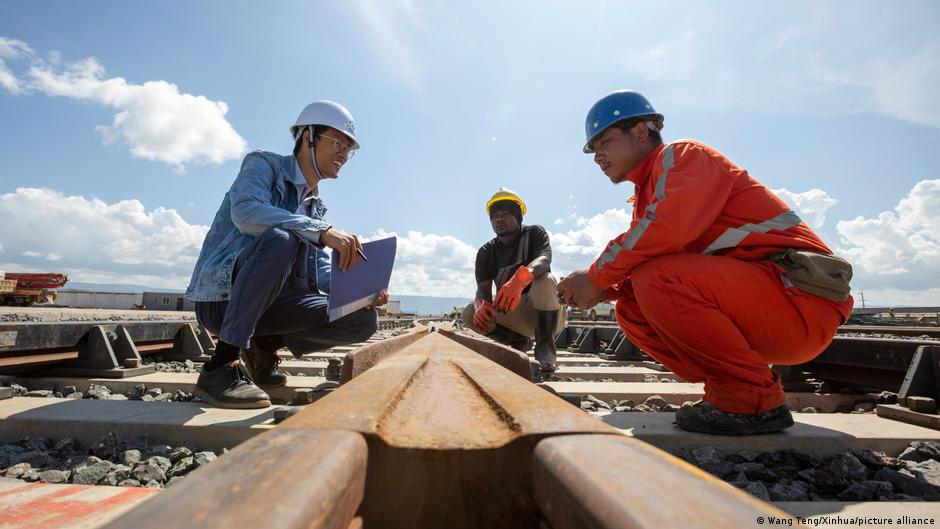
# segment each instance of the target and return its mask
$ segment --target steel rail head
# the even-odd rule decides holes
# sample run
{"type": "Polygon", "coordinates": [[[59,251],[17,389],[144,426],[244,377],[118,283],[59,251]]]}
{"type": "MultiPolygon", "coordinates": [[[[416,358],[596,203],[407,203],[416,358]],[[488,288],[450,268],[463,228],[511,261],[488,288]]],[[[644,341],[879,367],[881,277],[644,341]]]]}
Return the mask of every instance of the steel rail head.
{"type": "Polygon", "coordinates": [[[780,525],[804,527],[784,512],[747,494],[742,491],[679,459],[637,440],[623,436],[591,435],[587,436],[560,436],[543,440],[535,447],[533,477],[535,501],[553,529],[651,529],[674,528],[754,527],[780,519],[780,525]]]}
{"type": "Polygon", "coordinates": [[[350,432],[309,429],[280,430],[276,429],[245,442],[212,464],[189,475],[186,479],[108,524],[104,529],[156,529],[194,527],[205,529],[223,529],[267,527],[281,529],[345,529],[356,526],[355,514],[363,498],[367,455],[366,443],[360,435],[350,432]]]}
{"type": "Polygon", "coordinates": [[[617,433],[615,429],[595,419],[576,408],[454,340],[439,333],[431,333],[394,352],[387,352],[386,359],[284,422],[279,428],[307,428],[346,429],[377,437],[391,446],[418,449],[495,449],[523,436],[569,433],[617,433]]]}
{"type": "Polygon", "coordinates": [[[390,338],[361,347],[347,353],[341,369],[340,383],[346,383],[377,364],[388,356],[425,336],[430,332],[429,328],[422,326],[417,326],[414,330],[396,337],[390,338]]]}

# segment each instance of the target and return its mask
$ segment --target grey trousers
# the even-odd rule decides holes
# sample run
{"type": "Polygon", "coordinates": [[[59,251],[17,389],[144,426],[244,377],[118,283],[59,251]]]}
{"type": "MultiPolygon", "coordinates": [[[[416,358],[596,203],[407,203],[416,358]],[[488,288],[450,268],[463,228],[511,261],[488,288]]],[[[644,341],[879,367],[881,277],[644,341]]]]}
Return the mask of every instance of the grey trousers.
{"type": "MultiPolygon", "coordinates": [[[[558,310],[562,308],[557,296],[557,281],[552,274],[547,273],[532,281],[528,292],[523,294],[519,304],[514,311],[507,313],[496,312],[495,320],[496,324],[510,329],[523,336],[530,338],[535,338],[536,311],[545,311],[558,310]]],[[[473,322],[475,311],[473,303],[469,303],[462,311],[462,320],[465,326],[482,335],[487,335],[485,331],[477,328],[473,322]]],[[[564,312],[563,312],[553,333],[555,336],[564,328],[565,322],[564,312]]]]}

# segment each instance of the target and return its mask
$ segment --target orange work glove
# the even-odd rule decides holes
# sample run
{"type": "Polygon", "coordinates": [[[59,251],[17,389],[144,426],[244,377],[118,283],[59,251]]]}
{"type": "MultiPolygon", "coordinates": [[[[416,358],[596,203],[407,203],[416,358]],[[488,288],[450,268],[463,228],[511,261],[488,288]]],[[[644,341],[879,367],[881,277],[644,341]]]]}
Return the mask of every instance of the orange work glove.
{"type": "Polygon", "coordinates": [[[525,265],[520,267],[516,272],[499,290],[496,296],[494,304],[496,309],[504,313],[512,312],[518,305],[520,301],[522,292],[534,279],[532,274],[525,265]]]}
{"type": "Polygon", "coordinates": [[[488,332],[492,331],[494,322],[493,319],[495,315],[491,303],[481,298],[476,298],[474,301],[474,307],[475,311],[473,319],[474,325],[479,329],[488,332]]]}

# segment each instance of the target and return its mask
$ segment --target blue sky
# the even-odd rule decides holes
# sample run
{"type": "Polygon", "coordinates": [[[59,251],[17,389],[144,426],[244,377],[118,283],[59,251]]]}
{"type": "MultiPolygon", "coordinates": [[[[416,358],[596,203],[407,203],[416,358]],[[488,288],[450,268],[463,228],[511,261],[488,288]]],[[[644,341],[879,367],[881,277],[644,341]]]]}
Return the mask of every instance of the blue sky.
{"type": "Polygon", "coordinates": [[[234,1],[135,3],[102,1],[79,5],[40,1],[0,3],[0,222],[0,269],[66,270],[74,280],[184,287],[205,231],[248,149],[290,152],[288,128],[305,103],[329,98],[345,104],[356,117],[362,148],[337,179],[320,186],[335,226],[367,236],[397,232],[402,244],[392,288],[402,294],[471,295],[474,249],[492,236],[482,204],[501,185],[517,190],[530,205],[526,222],[542,224],[552,232],[557,272],[588,266],[605,242],[627,227],[631,188],[613,187],[581,150],[584,113],[597,98],[618,87],[640,90],[666,117],[664,139],[695,138],[718,148],[792,203],[856,268],[855,288],[876,304],[940,303],[940,176],[933,161],[940,147],[940,46],[935,27],[940,8],[936,2],[786,2],[779,5],[745,2],[446,3],[360,0],[345,2],[280,2],[275,5],[234,1]]]}

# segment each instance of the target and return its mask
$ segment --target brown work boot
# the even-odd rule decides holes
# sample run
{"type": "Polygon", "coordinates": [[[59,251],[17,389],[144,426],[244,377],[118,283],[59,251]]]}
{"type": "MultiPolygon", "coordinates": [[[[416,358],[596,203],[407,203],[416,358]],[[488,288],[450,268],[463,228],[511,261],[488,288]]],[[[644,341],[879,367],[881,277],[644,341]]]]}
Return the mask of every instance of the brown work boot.
{"type": "Polygon", "coordinates": [[[786,406],[781,406],[760,414],[746,414],[726,412],[703,400],[695,403],[685,403],[675,414],[676,423],[681,429],[694,432],[722,435],[747,435],[772,433],[784,430],[794,424],[792,416],[786,406]]]}
{"type": "Polygon", "coordinates": [[[254,384],[243,366],[239,362],[232,365],[227,364],[207,372],[204,364],[196,383],[195,392],[204,398],[211,404],[218,407],[242,409],[251,408],[265,408],[271,405],[270,396],[254,384]]]}
{"type": "Polygon", "coordinates": [[[253,338],[250,347],[241,351],[242,357],[252,380],[260,387],[265,388],[275,388],[284,386],[287,382],[287,376],[277,371],[281,361],[277,354],[277,350],[263,350],[253,338]]]}

